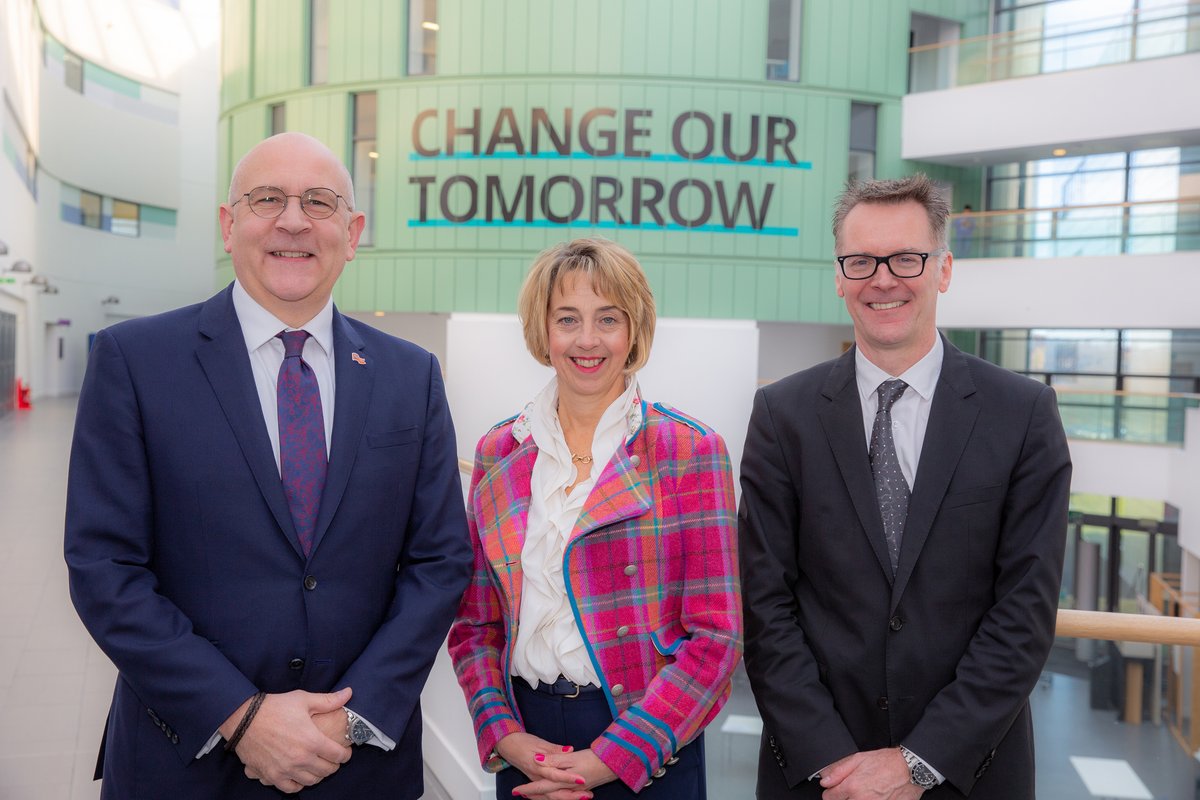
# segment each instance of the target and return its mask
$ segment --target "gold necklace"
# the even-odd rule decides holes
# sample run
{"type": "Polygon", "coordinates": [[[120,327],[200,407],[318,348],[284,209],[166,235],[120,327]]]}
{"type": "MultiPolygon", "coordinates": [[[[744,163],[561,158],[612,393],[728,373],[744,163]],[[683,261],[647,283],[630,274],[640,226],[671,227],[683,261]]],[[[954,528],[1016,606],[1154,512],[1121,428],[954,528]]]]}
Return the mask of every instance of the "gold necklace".
{"type": "Polygon", "coordinates": [[[584,455],[576,454],[572,452],[571,457],[572,463],[578,462],[584,464],[591,464],[593,460],[592,455],[584,455]]]}

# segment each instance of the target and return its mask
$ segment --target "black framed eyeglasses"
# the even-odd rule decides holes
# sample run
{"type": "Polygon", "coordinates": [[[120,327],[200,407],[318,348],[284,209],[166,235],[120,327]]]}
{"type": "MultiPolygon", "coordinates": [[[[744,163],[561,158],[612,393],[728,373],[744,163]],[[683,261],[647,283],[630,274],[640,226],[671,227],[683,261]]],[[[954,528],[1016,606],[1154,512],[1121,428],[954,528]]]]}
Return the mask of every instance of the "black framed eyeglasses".
{"type": "Polygon", "coordinates": [[[311,219],[318,220],[328,218],[334,214],[340,199],[350,211],[350,205],[344,198],[328,188],[319,187],[307,189],[301,195],[289,195],[277,187],[263,186],[253,189],[234,202],[233,207],[245,199],[251,211],[256,215],[263,218],[277,218],[285,211],[289,198],[295,197],[299,199],[301,211],[311,219]]]}
{"type": "Polygon", "coordinates": [[[877,256],[866,254],[850,254],[836,257],[845,278],[852,280],[865,280],[873,277],[880,264],[886,265],[890,272],[897,278],[915,278],[923,274],[927,259],[932,256],[936,258],[946,252],[946,248],[939,248],[930,252],[923,253],[915,252],[900,252],[885,256],[877,256]]]}

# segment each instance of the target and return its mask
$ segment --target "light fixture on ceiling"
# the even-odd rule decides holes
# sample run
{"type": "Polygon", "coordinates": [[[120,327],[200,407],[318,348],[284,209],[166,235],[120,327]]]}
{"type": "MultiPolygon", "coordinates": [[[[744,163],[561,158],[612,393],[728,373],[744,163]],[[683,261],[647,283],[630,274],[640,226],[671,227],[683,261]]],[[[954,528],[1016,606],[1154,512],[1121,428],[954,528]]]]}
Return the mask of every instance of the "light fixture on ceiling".
{"type": "Polygon", "coordinates": [[[440,26],[437,22],[431,21],[423,21],[421,27],[426,30],[436,32],[440,30],[440,26]]]}
{"type": "Polygon", "coordinates": [[[1061,157],[1067,155],[1067,150],[1064,148],[1056,148],[1052,150],[1052,155],[1056,157],[1061,157]]]}
{"type": "Polygon", "coordinates": [[[372,159],[378,159],[380,154],[376,151],[371,151],[369,152],[368,153],[368,157],[372,159]]]}
{"type": "Polygon", "coordinates": [[[31,273],[33,268],[29,261],[21,259],[15,262],[11,265],[7,271],[13,273],[31,273]]]}
{"type": "Polygon", "coordinates": [[[8,247],[6,243],[0,240],[0,255],[8,255],[8,247]]]}
{"type": "Polygon", "coordinates": [[[44,287],[48,286],[48,282],[47,277],[40,275],[34,277],[29,281],[29,285],[34,286],[44,287]]]}
{"type": "Polygon", "coordinates": [[[59,291],[58,287],[51,285],[45,285],[41,291],[44,294],[53,295],[57,295],[59,291]]]}
{"type": "Polygon", "coordinates": [[[110,295],[101,300],[101,305],[116,305],[120,303],[120,299],[114,295],[110,295]]]}
{"type": "Polygon", "coordinates": [[[374,314],[375,317],[384,317],[387,313],[383,311],[375,311],[374,314]]]}

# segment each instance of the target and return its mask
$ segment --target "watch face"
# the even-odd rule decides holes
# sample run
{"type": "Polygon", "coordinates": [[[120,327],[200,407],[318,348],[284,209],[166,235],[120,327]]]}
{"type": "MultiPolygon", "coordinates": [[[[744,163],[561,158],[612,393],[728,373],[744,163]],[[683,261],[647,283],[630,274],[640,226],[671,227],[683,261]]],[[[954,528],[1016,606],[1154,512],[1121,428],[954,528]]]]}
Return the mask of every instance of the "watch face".
{"type": "Polygon", "coordinates": [[[935,775],[922,763],[918,761],[910,765],[910,774],[912,783],[918,786],[926,789],[931,788],[937,785],[937,780],[935,775]]]}
{"type": "Polygon", "coordinates": [[[350,730],[350,739],[353,745],[360,745],[364,744],[370,740],[372,736],[371,730],[363,720],[359,719],[355,719],[350,730]]]}

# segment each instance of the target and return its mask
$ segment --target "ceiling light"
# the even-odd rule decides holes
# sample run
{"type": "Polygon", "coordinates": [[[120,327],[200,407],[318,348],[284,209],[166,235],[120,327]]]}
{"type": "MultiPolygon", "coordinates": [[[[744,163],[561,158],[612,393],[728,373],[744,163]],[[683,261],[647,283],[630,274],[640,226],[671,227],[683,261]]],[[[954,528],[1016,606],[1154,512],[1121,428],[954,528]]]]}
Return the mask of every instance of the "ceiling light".
{"type": "Polygon", "coordinates": [[[26,260],[19,260],[12,264],[8,271],[15,273],[32,273],[32,265],[26,260]]]}
{"type": "Polygon", "coordinates": [[[375,311],[374,314],[375,317],[384,317],[387,313],[383,311],[375,311]]]}
{"type": "Polygon", "coordinates": [[[440,26],[437,22],[431,21],[423,21],[422,24],[422,28],[426,30],[435,32],[440,30],[440,26]]]}
{"type": "Polygon", "coordinates": [[[1066,156],[1067,150],[1063,148],[1056,148],[1052,150],[1052,155],[1056,157],[1066,156]]]}
{"type": "Polygon", "coordinates": [[[380,154],[376,151],[371,151],[368,153],[368,157],[372,159],[378,159],[380,154]]]}

